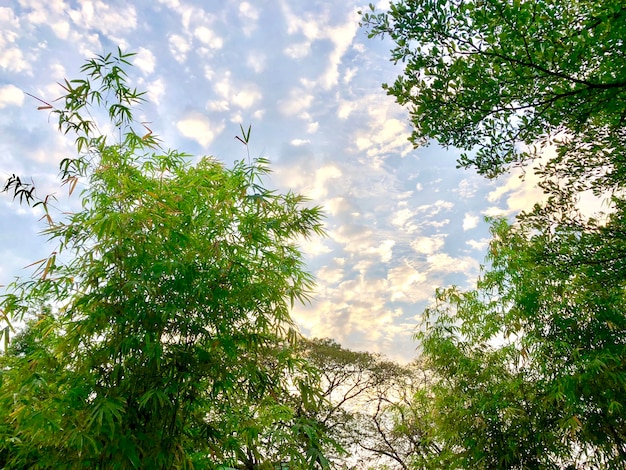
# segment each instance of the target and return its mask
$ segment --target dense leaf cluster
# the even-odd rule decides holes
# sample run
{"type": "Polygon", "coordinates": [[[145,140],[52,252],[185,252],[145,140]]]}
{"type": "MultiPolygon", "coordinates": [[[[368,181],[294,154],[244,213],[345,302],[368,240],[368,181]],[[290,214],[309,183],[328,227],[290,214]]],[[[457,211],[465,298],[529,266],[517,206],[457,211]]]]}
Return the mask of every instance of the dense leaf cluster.
{"type": "Polygon", "coordinates": [[[388,12],[367,11],[362,18],[372,37],[385,36],[392,40],[391,60],[404,66],[403,74],[385,89],[410,111],[415,145],[434,141],[465,150],[459,165],[472,166],[487,177],[496,177],[517,164],[538,174],[547,202],[519,215],[514,224],[501,220],[492,220],[492,240],[485,269],[474,290],[440,289],[434,304],[427,309],[418,339],[435,384],[417,394],[412,408],[423,410],[422,419],[428,442],[436,442],[435,452],[415,464],[417,468],[622,468],[626,459],[626,316],[623,309],[626,290],[625,252],[626,126],[626,7],[622,2],[536,0],[403,0],[392,3],[388,12]],[[579,197],[587,190],[609,202],[606,213],[584,214],[579,209],[579,197]]]}
{"type": "MultiPolygon", "coordinates": [[[[143,97],[127,86],[124,69],[129,66],[129,55],[119,52],[90,60],[82,69],[85,78],[64,82],[63,107],[42,106],[57,115],[60,132],[76,136],[77,157],[61,162],[61,179],[71,193],[80,186],[82,209],[55,219],[49,198],[36,199],[36,193],[15,177],[6,187],[19,196],[24,189],[44,209],[47,235],[59,245],[55,253],[40,262],[34,277],[14,282],[0,304],[6,320],[28,320],[28,326],[0,359],[0,468],[38,468],[264,468],[285,461],[293,467],[308,468],[328,465],[323,451],[328,442],[317,422],[307,417],[321,402],[315,371],[293,353],[298,336],[289,314],[292,303],[306,300],[314,280],[304,269],[296,240],[323,233],[319,208],[306,206],[304,197],[292,193],[278,194],[263,188],[262,177],[269,172],[267,160],[241,161],[229,169],[213,158],[194,159],[174,151],[164,151],[151,131],[142,136],[135,132],[132,109],[143,97]],[[113,135],[99,133],[105,127],[97,118],[113,124],[113,135]]],[[[249,130],[241,141],[248,144],[249,130]]]]}
{"type": "Polygon", "coordinates": [[[403,64],[404,72],[392,85],[385,85],[388,92],[409,109],[414,130],[412,140],[416,145],[432,140],[468,151],[459,162],[464,166],[474,166],[485,175],[496,176],[512,165],[536,157],[533,147],[558,141],[569,142],[553,165],[569,183],[603,187],[619,184],[624,173],[621,156],[626,148],[624,129],[626,113],[626,7],[620,2],[605,3],[592,0],[565,2],[554,0],[527,1],[477,0],[406,0],[392,3],[389,12],[364,14],[363,19],[372,36],[387,36],[393,41],[392,60],[403,64]]]}

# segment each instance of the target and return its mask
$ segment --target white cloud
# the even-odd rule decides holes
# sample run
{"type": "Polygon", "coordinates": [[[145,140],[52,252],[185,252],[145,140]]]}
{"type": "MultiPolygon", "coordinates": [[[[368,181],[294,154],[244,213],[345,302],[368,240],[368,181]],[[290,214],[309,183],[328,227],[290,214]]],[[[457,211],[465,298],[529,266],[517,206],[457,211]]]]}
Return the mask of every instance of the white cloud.
{"type": "Polygon", "coordinates": [[[300,33],[307,39],[285,49],[285,54],[293,58],[300,58],[309,54],[312,41],[320,40],[330,40],[333,45],[333,49],[328,56],[328,65],[318,80],[319,85],[324,89],[328,90],[337,85],[339,77],[339,66],[345,53],[350,47],[358,29],[358,17],[355,10],[348,13],[345,22],[335,26],[330,25],[332,19],[327,11],[323,10],[318,14],[314,15],[309,13],[299,16],[294,13],[287,1],[281,0],[281,6],[288,28],[288,34],[293,35],[300,33]]]}
{"type": "Polygon", "coordinates": [[[134,57],[134,64],[141,70],[146,74],[150,74],[155,70],[156,59],[153,53],[149,50],[145,48],[140,47],[134,57]]]}
{"type": "Polygon", "coordinates": [[[327,245],[323,239],[319,238],[313,238],[306,240],[300,240],[299,245],[302,252],[308,256],[313,258],[325,254],[330,253],[332,250],[327,245]]]}
{"type": "Polygon", "coordinates": [[[377,246],[373,247],[366,251],[366,253],[370,254],[375,254],[379,256],[382,263],[387,263],[392,260],[393,252],[393,248],[396,243],[394,240],[389,239],[385,239],[380,242],[377,246]]]}
{"type": "Polygon", "coordinates": [[[348,214],[352,217],[358,217],[360,214],[352,204],[344,197],[334,197],[325,201],[324,206],[325,212],[335,216],[341,214],[348,214]]]}
{"type": "Polygon", "coordinates": [[[246,65],[257,73],[261,72],[265,69],[266,63],[266,57],[264,53],[257,51],[249,54],[246,61],[246,65]]]}
{"type": "Polygon", "coordinates": [[[377,241],[375,240],[373,231],[369,227],[362,225],[345,223],[339,226],[329,234],[331,239],[337,243],[343,245],[343,249],[348,253],[356,253],[360,254],[364,253],[368,250],[377,245],[377,241]]]}
{"type": "MultiPolygon", "coordinates": [[[[507,178],[499,179],[502,183],[487,195],[488,202],[499,204],[498,206],[489,208],[482,213],[489,216],[505,216],[518,215],[521,211],[530,210],[536,204],[543,204],[549,198],[538,185],[542,177],[538,176],[534,167],[528,167],[523,170],[517,168],[512,170],[507,178]]],[[[581,194],[577,206],[585,216],[598,216],[599,212],[606,211],[607,207],[603,207],[603,203],[609,198],[608,194],[598,197],[588,191],[581,194]]],[[[551,159],[556,158],[556,148],[548,146],[534,163],[536,166],[545,164],[551,159]]]]}
{"type": "Polygon", "coordinates": [[[496,206],[491,206],[481,212],[484,216],[489,217],[504,217],[508,215],[509,211],[496,206]]]}
{"type": "Polygon", "coordinates": [[[467,240],[466,243],[470,247],[475,250],[481,251],[485,251],[489,243],[489,239],[482,238],[484,239],[476,240],[467,240]]]}
{"type": "MultiPolygon", "coordinates": [[[[389,284],[391,294],[390,301],[405,300],[410,300],[423,295],[422,290],[418,286],[427,281],[427,274],[419,271],[405,262],[405,263],[390,269],[387,277],[389,284]]],[[[429,291],[428,296],[432,295],[429,291]]]]}
{"type": "Polygon", "coordinates": [[[233,103],[243,109],[247,109],[251,107],[259,101],[263,97],[260,91],[255,84],[247,83],[249,84],[242,85],[242,88],[235,92],[232,98],[233,103]]]}
{"type": "Polygon", "coordinates": [[[357,109],[358,103],[354,101],[340,100],[337,112],[337,116],[341,119],[347,119],[353,111],[357,109]]]}
{"type": "Polygon", "coordinates": [[[178,62],[181,63],[186,62],[187,54],[191,48],[191,44],[183,36],[176,34],[172,34],[169,38],[169,48],[171,53],[178,62]]]}
{"type": "Polygon", "coordinates": [[[262,97],[260,90],[256,84],[250,82],[241,84],[233,82],[230,71],[227,71],[221,75],[219,80],[214,84],[214,88],[217,94],[221,96],[229,105],[233,104],[243,109],[248,109],[257,103],[262,97]]]}
{"type": "Polygon", "coordinates": [[[166,6],[171,9],[176,9],[180,7],[180,1],[178,0],[157,0],[157,2],[166,6]]]}
{"type": "Polygon", "coordinates": [[[165,81],[161,78],[160,78],[148,83],[146,86],[146,90],[148,93],[149,99],[153,104],[159,105],[161,97],[165,94],[165,81]]]}
{"type": "Polygon", "coordinates": [[[336,164],[328,164],[314,170],[308,170],[300,166],[280,167],[276,168],[273,179],[279,182],[283,187],[287,187],[295,190],[310,198],[317,203],[322,202],[329,192],[329,188],[335,180],[342,176],[342,171],[336,164]]]}
{"type": "Polygon", "coordinates": [[[20,30],[20,22],[13,12],[11,8],[0,8],[0,68],[12,72],[30,71],[30,66],[26,60],[20,48],[15,45],[18,38],[18,33],[20,30]]]}
{"type": "Polygon", "coordinates": [[[420,254],[425,254],[430,255],[435,253],[441,249],[444,245],[445,235],[438,234],[430,237],[425,236],[421,236],[414,239],[410,244],[410,245],[414,251],[420,254]]]}
{"type": "Polygon", "coordinates": [[[443,211],[451,210],[455,206],[452,202],[441,200],[437,200],[435,203],[418,206],[417,211],[422,213],[426,213],[430,217],[437,215],[443,211]]]}
{"type": "Polygon", "coordinates": [[[317,272],[316,277],[319,281],[325,285],[329,285],[336,284],[343,280],[345,275],[343,267],[336,267],[332,268],[324,266],[317,272]]]}
{"type": "Polygon", "coordinates": [[[242,26],[243,34],[248,37],[257,29],[260,13],[258,9],[249,2],[243,1],[239,6],[239,17],[243,24],[242,26]]]}
{"type": "Polygon", "coordinates": [[[250,3],[244,0],[239,6],[239,13],[241,18],[246,20],[255,21],[259,20],[259,10],[250,3]]]}
{"type": "Polygon", "coordinates": [[[66,71],[63,65],[59,63],[53,63],[48,66],[49,74],[50,78],[59,81],[66,77],[66,71]]]}
{"type": "Polygon", "coordinates": [[[28,8],[28,13],[26,17],[27,22],[33,24],[40,24],[44,23],[50,25],[60,20],[64,20],[66,15],[65,11],[67,7],[66,3],[62,0],[52,0],[48,1],[44,0],[22,0],[19,3],[28,8]]]}
{"type": "Polygon", "coordinates": [[[68,9],[67,13],[74,23],[81,28],[96,30],[101,32],[109,37],[122,34],[126,34],[137,27],[137,14],[133,5],[124,4],[112,5],[104,1],[96,0],[80,2],[80,9],[68,9]]]}
{"type": "Polygon", "coordinates": [[[477,185],[476,181],[471,180],[466,178],[461,181],[458,186],[456,190],[461,198],[466,199],[466,200],[474,197],[478,189],[478,185],[477,185]]]}
{"type": "Polygon", "coordinates": [[[224,43],[223,38],[218,35],[212,30],[205,26],[198,26],[194,32],[194,36],[207,46],[212,49],[221,49],[224,43]]]}
{"type": "Polygon", "coordinates": [[[464,217],[463,224],[463,230],[466,231],[474,228],[478,226],[479,221],[479,217],[470,213],[466,213],[464,217]]]}
{"type": "Polygon", "coordinates": [[[401,208],[398,209],[391,214],[390,219],[391,223],[402,230],[406,233],[413,233],[418,230],[418,226],[414,223],[414,219],[417,213],[412,209],[407,208],[405,203],[401,208]]]}
{"type": "Polygon", "coordinates": [[[380,343],[385,341],[389,331],[394,329],[394,321],[401,313],[400,309],[391,310],[378,301],[377,294],[387,289],[387,283],[383,280],[355,280],[341,283],[338,289],[334,289],[322,296],[323,292],[318,293],[317,299],[311,307],[304,308],[297,306],[293,313],[293,317],[299,326],[312,337],[331,337],[343,344],[351,344],[352,337],[357,336],[362,338],[362,345],[359,349],[365,347],[370,351],[380,350],[380,343]],[[354,297],[361,298],[362,302],[354,302],[354,298],[341,298],[340,291],[349,292],[354,292],[354,297]]]}
{"type": "Polygon", "coordinates": [[[17,29],[21,26],[19,20],[15,15],[13,9],[8,7],[0,7],[0,24],[6,27],[10,26],[17,29]]]}
{"type": "Polygon", "coordinates": [[[439,220],[429,220],[422,223],[421,225],[425,227],[440,228],[444,227],[450,223],[450,219],[441,219],[439,220]]]}
{"type": "Polygon", "coordinates": [[[332,180],[335,180],[341,178],[342,172],[338,166],[334,164],[327,164],[316,171],[315,175],[313,192],[309,196],[315,200],[320,200],[328,194],[328,186],[332,180]]]}
{"type": "Polygon", "coordinates": [[[218,135],[224,130],[224,123],[217,124],[213,123],[205,116],[199,113],[194,112],[189,114],[184,118],[180,120],[176,123],[176,127],[184,136],[192,139],[199,143],[202,147],[207,148],[217,135],[218,135]]]}
{"type": "Polygon", "coordinates": [[[230,108],[228,101],[223,99],[221,100],[213,100],[208,102],[207,105],[207,109],[209,109],[213,111],[223,112],[224,111],[228,111],[230,108]]]}
{"type": "Polygon", "coordinates": [[[296,59],[300,59],[307,56],[310,52],[311,46],[310,42],[300,42],[302,43],[291,44],[283,50],[284,54],[291,58],[296,59]]]}
{"type": "Polygon", "coordinates": [[[427,257],[427,261],[431,266],[431,270],[444,273],[463,273],[469,276],[475,272],[478,267],[478,263],[474,258],[466,257],[452,257],[446,253],[437,253],[427,257]]]}
{"type": "Polygon", "coordinates": [[[252,113],[252,117],[253,121],[259,121],[263,118],[265,114],[265,110],[263,109],[257,109],[252,113]]]}
{"type": "Polygon", "coordinates": [[[57,21],[49,24],[50,26],[56,36],[61,39],[66,39],[69,37],[70,29],[70,25],[68,21],[57,21]]]}
{"type": "Polygon", "coordinates": [[[102,54],[103,47],[100,41],[100,35],[96,32],[89,33],[75,30],[70,30],[70,35],[68,42],[77,45],[79,53],[82,57],[94,57],[98,54],[102,54]]]}
{"type": "MultiPolygon", "coordinates": [[[[490,216],[497,215],[515,215],[521,211],[531,209],[534,204],[542,202],[546,200],[546,196],[543,192],[536,184],[541,180],[533,168],[520,169],[515,167],[506,178],[501,178],[497,181],[502,183],[487,195],[487,200],[492,203],[497,203],[504,199],[506,207],[490,208],[485,214],[490,216]]],[[[536,163],[540,164],[555,156],[555,150],[552,148],[546,148],[544,153],[536,163]]]]}
{"type": "Polygon", "coordinates": [[[369,117],[368,126],[359,128],[354,132],[353,143],[355,147],[355,151],[368,157],[369,164],[376,168],[381,168],[384,157],[390,154],[397,154],[404,156],[414,149],[408,140],[410,130],[405,119],[401,119],[402,111],[392,102],[377,94],[363,96],[360,101],[354,102],[355,107],[350,113],[369,117]]]}
{"type": "Polygon", "coordinates": [[[353,78],[357,75],[358,69],[357,67],[351,67],[353,68],[348,68],[342,80],[343,82],[347,84],[351,82],[353,78]]]}
{"type": "Polygon", "coordinates": [[[308,93],[301,88],[297,88],[290,90],[288,98],[279,102],[279,107],[282,113],[288,115],[299,115],[304,118],[303,113],[308,110],[313,102],[313,95],[308,93]]]}
{"type": "Polygon", "coordinates": [[[8,85],[0,86],[0,109],[9,106],[22,106],[24,99],[24,94],[22,90],[11,84],[8,85]]]}
{"type": "Polygon", "coordinates": [[[334,28],[330,28],[327,34],[334,44],[334,48],[329,57],[329,64],[322,76],[320,81],[321,85],[324,89],[329,89],[337,85],[339,77],[339,66],[343,56],[350,46],[355,35],[358,30],[358,22],[355,15],[351,15],[345,23],[334,28]]]}
{"type": "Polygon", "coordinates": [[[0,50],[0,68],[13,72],[31,71],[31,68],[28,62],[24,58],[22,51],[16,47],[11,47],[0,50]]]}
{"type": "Polygon", "coordinates": [[[310,143],[310,140],[306,139],[294,139],[289,143],[294,146],[302,146],[310,143]]]}
{"type": "Polygon", "coordinates": [[[299,32],[309,39],[316,39],[320,37],[320,32],[323,28],[324,19],[323,15],[314,15],[310,13],[305,14],[304,18],[300,18],[292,12],[287,1],[281,0],[281,7],[286,21],[288,34],[292,35],[299,32]]]}

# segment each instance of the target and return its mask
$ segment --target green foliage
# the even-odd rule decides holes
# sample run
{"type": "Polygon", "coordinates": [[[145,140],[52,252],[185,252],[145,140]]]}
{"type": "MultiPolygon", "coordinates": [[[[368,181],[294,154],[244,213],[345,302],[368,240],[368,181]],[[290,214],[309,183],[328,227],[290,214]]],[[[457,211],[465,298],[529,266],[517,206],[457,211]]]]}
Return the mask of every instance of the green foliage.
{"type": "MultiPolygon", "coordinates": [[[[74,136],[78,156],[62,161],[59,175],[71,194],[79,186],[82,209],[53,220],[48,197],[38,199],[29,186],[30,200],[44,209],[47,226],[44,233],[59,246],[49,258],[40,261],[32,278],[14,282],[0,306],[7,318],[21,320],[45,305],[52,306],[30,325],[1,360],[0,423],[0,465],[4,468],[178,468],[269,467],[276,461],[291,460],[293,468],[325,467],[323,448],[328,441],[315,422],[301,418],[291,399],[294,388],[309,397],[306,406],[313,408],[319,403],[315,372],[293,354],[298,335],[288,312],[294,302],[306,301],[314,281],[305,270],[296,240],[323,234],[320,209],[306,206],[306,199],[293,193],[278,194],[263,187],[262,178],[269,173],[268,161],[260,159],[226,168],[213,158],[193,159],[174,150],[164,151],[150,129],[143,137],[134,130],[133,107],[144,98],[125,83],[131,55],[120,52],[90,59],[82,69],[85,78],[63,82],[62,108],[43,103],[58,119],[59,131],[74,136]],[[109,136],[100,132],[108,126],[116,129],[109,136]]],[[[5,187],[19,197],[25,189],[16,176],[5,187]]],[[[247,146],[251,129],[241,139],[247,146]]]]}
{"type": "Polygon", "coordinates": [[[551,143],[559,146],[559,155],[548,164],[553,176],[564,180],[563,188],[607,190],[624,184],[624,170],[626,99],[626,8],[622,2],[602,2],[591,0],[563,2],[559,0],[517,1],[489,0],[402,0],[392,3],[388,12],[376,13],[373,7],[361,17],[371,36],[388,36],[393,42],[391,60],[403,64],[404,72],[387,90],[399,103],[408,107],[414,129],[412,140],[415,144],[425,143],[430,139],[468,151],[459,162],[464,166],[474,166],[483,174],[495,177],[510,166],[538,156],[533,149],[551,143]]]}
{"type": "Polygon", "coordinates": [[[499,221],[494,223],[489,258],[491,265],[472,292],[460,292],[455,287],[439,292],[436,304],[426,312],[426,328],[418,335],[430,364],[440,380],[433,388],[437,427],[434,438],[445,446],[459,468],[560,468],[585,462],[586,468],[615,468],[626,459],[626,423],[622,410],[626,403],[626,370],[624,366],[626,322],[623,312],[625,296],[623,276],[624,214],[621,206],[606,225],[576,227],[559,226],[554,230],[534,232],[499,221]]]}
{"type": "Polygon", "coordinates": [[[414,130],[411,140],[417,145],[433,141],[463,149],[460,166],[472,166],[488,177],[495,177],[515,166],[532,163],[548,202],[520,215],[515,226],[495,220],[487,267],[475,290],[464,292],[454,288],[440,290],[418,336],[436,384],[415,396],[415,404],[426,404],[424,416],[432,425],[427,438],[438,447],[433,454],[414,463],[419,468],[622,468],[626,457],[626,430],[623,414],[626,397],[626,356],[624,302],[626,275],[623,264],[625,243],[623,190],[626,186],[626,42],[626,7],[622,2],[526,0],[400,0],[391,4],[388,12],[376,12],[373,6],[362,17],[371,37],[388,37],[393,43],[390,59],[404,66],[403,74],[387,89],[410,113],[414,130]],[[609,213],[596,218],[578,213],[579,195],[588,190],[609,200],[609,213]]]}

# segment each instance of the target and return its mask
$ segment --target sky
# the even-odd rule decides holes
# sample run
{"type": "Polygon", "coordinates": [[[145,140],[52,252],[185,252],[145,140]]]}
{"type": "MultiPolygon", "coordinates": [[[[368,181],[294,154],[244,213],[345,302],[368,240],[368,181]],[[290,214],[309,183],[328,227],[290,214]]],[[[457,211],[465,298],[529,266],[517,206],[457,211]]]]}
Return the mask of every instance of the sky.
{"type": "MultiPolygon", "coordinates": [[[[86,59],[118,50],[137,52],[129,78],[131,85],[147,92],[148,103],[141,106],[138,116],[164,141],[164,146],[198,156],[212,155],[227,165],[246,157],[246,150],[234,137],[251,125],[250,154],[270,159],[273,173],[266,186],[301,193],[324,208],[327,236],[302,244],[308,268],[318,280],[311,304],[295,307],[291,314],[306,337],[331,337],[347,348],[379,353],[403,363],[415,358],[417,345],[413,337],[424,309],[432,302],[436,288],[456,285],[467,288],[474,284],[486,253],[490,230],[484,216],[513,216],[539,197],[532,176],[523,181],[514,173],[491,182],[469,170],[455,168],[459,152],[432,144],[415,150],[408,140],[411,130],[408,115],[380,86],[392,82],[402,69],[389,61],[390,41],[369,38],[359,24],[358,10],[367,8],[367,3],[350,0],[219,0],[95,0],[4,0],[0,5],[0,177],[3,184],[12,173],[36,182],[40,194],[50,191],[61,195],[57,177],[60,160],[73,154],[72,139],[58,133],[52,116],[36,109],[40,104],[28,94],[52,101],[61,95],[60,81],[79,77],[79,69],[86,59]]],[[[5,193],[0,195],[0,285],[7,285],[17,276],[28,277],[33,269],[25,267],[55,250],[42,235],[41,212],[22,206],[5,193]]]]}

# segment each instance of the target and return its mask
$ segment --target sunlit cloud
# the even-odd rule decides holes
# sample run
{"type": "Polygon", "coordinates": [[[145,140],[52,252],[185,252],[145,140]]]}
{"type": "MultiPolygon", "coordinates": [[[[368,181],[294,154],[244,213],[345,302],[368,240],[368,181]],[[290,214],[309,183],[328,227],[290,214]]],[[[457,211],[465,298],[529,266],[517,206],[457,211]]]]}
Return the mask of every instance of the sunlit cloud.
{"type": "Polygon", "coordinates": [[[192,112],[187,115],[187,116],[179,120],[176,124],[177,129],[186,137],[194,140],[199,143],[202,147],[207,148],[217,135],[221,133],[224,128],[224,123],[213,123],[205,116],[199,113],[192,112]]]}
{"type": "MultiPolygon", "coordinates": [[[[219,79],[214,82],[214,91],[221,97],[220,108],[225,110],[229,109],[231,104],[243,109],[247,109],[255,105],[263,96],[256,84],[250,82],[242,83],[235,83],[229,70],[220,75],[219,79]]],[[[214,105],[211,106],[216,109],[214,105]]]]}
{"type": "Polygon", "coordinates": [[[445,239],[445,235],[437,234],[438,235],[426,236],[420,236],[415,238],[410,244],[411,247],[416,253],[421,254],[431,255],[439,251],[444,245],[445,239]]]}
{"type": "Polygon", "coordinates": [[[480,219],[479,217],[470,213],[467,213],[464,215],[463,224],[462,226],[464,231],[466,231],[477,227],[480,219]]]}
{"type": "Polygon", "coordinates": [[[108,36],[113,36],[121,34],[127,34],[137,27],[137,14],[133,5],[112,5],[106,2],[97,0],[81,2],[78,9],[68,9],[67,13],[74,23],[85,29],[91,29],[99,31],[108,36]]]}
{"type": "Polygon", "coordinates": [[[328,245],[328,240],[323,238],[312,238],[307,240],[300,240],[298,245],[304,254],[311,258],[314,258],[321,255],[327,254],[332,252],[332,249],[328,245]]]}
{"type": "Polygon", "coordinates": [[[280,101],[279,105],[281,112],[290,116],[298,115],[302,116],[302,114],[310,108],[313,102],[313,95],[300,88],[294,88],[289,93],[288,98],[280,101]]]}
{"type": "Polygon", "coordinates": [[[137,50],[136,54],[133,59],[134,64],[141,70],[146,74],[150,74],[154,71],[156,63],[156,59],[153,53],[149,50],[142,47],[137,50]]]}
{"type": "Polygon", "coordinates": [[[211,49],[221,49],[224,44],[223,38],[216,34],[216,33],[206,26],[198,26],[194,32],[194,36],[202,43],[206,45],[211,49]]]}
{"type": "Polygon", "coordinates": [[[457,191],[460,197],[465,200],[472,198],[477,194],[479,186],[476,180],[464,178],[459,184],[457,188],[457,191]]]}
{"type": "Polygon", "coordinates": [[[30,71],[31,67],[25,58],[21,50],[16,47],[2,47],[0,50],[0,68],[12,72],[17,72],[30,71]]]}
{"type": "Polygon", "coordinates": [[[161,97],[166,93],[165,83],[163,79],[159,78],[146,84],[146,87],[150,101],[159,106],[161,97]]]}
{"type": "Polygon", "coordinates": [[[332,27],[327,30],[327,35],[333,43],[334,48],[329,57],[329,62],[327,67],[320,79],[321,86],[325,89],[329,89],[337,85],[340,75],[339,70],[339,66],[345,53],[349,48],[358,29],[358,22],[356,12],[351,12],[346,22],[335,27],[332,27]]]}
{"type": "Polygon", "coordinates": [[[306,57],[310,53],[311,47],[310,42],[299,42],[301,43],[290,44],[283,50],[285,55],[293,59],[300,59],[306,57]]]}
{"type": "Polygon", "coordinates": [[[24,101],[24,94],[22,90],[13,85],[9,84],[9,85],[0,86],[0,109],[8,106],[21,106],[24,101]]]}
{"type": "MultiPolygon", "coordinates": [[[[454,157],[432,148],[415,150],[408,140],[411,130],[407,114],[379,85],[395,78],[399,69],[388,61],[386,48],[359,33],[357,9],[363,6],[352,1],[295,4],[288,0],[262,4],[249,0],[238,2],[190,2],[186,0],[158,0],[140,10],[133,2],[116,9],[103,0],[76,3],[59,0],[8,0],[14,7],[0,9],[0,68],[4,77],[0,87],[0,106],[5,116],[2,131],[11,141],[3,145],[0,167],[30,175],[48,174],[42,186],[54,191],[59,159],[72,154],[73,142],[62,135],[46,136],[39,129],[46,124],[33,121],[33,109],[21,89],[54,100],[62,92],[56,82],[75,77],[83,58],[105,53],[113,46],[134,52],[135,71],[129,76],[140,91],[146,90],[149,103],[142,104],[135,115],[162,136],[166,147],[214,155],[228,164],[241,156],[241,145],[233,139],[241,123],[251,123],[255,134],[253,153],[272,158],[271,186],[309,196],[308,206],[321,205],[327,237],[297,240],[309,270],[318,278],[312,306],[296,307],[294,317],[305,333],[337,339],[347,347],[382,352],[396,359],[410,360],[416,351],[412,333],[419,315],[438,287],[475,276],[489,236],[478,218],[490,211],[512,212],[527,189],[505,180],[490,184],[473,174],[454,169],[454,157]]],[[[3,264],[0,283],[13,272],[3,264]]],[[[6,249],[0,248],[0,259],[7,260],[6,249]]]]}
{"type": "Polygon", "coordinates": [[[250,3],[246,1],[239,4],[239,13],[242,19],[244,19],[248,21],[255,22],[259,19],[259,14],[260,16],[259,10],[250,3]]]}
{"type": "Polygon", "coordinates": [[[255,51],[248,54],[246,61],[246,65],[256,72],[257,74],[262,72],[266,66],[266,56],[263,52],[255,51]]]}
{"type": "Polygon", "coordinates": [[[375,245],[368,248],[362,254],[370,255],[374,255],[379,258],[380,263],[388,263],[392,259],[393,255],[393,248],[396,243],[394,240],[389,239],[385,239],[380,241],[375,245]]]}
{"type": "Polygon", "coordinates": [[[389,270],[388,279],[390,284],[391,294],[390,301],[405,300],[410,300],[419,293],[419,285],[427,280],[427,276],[425,272],[420,272],[408,263],[404,263],[389,270]]]}
{"type": "Polygon", "coordinates": [[[466,243],[469,246],[473,249],[476,250],[483,252],[487,249],[489,243],[489,239],[483,238],[484,239],[476,240],[467,240],[466,243]]]}
{"type": "Polygon", "coordinates": [[[181,35],[177,34],[172,34],[169,38],[169,45],[171,54],[172,54],[177,62],[181,63],[186,61],[187,55],[191,48],[190,42],[181,35]]]}
{"type": "Polygon", "coordinates": [[[453,257],[446,253],[436,253],[427,257],[427,261],[431,265],[432,269],[438,272],[451,273],[461,273],[470,275],[476,272],[480,264],[473,258],[467,256],[461,257],[453,257]]]}

